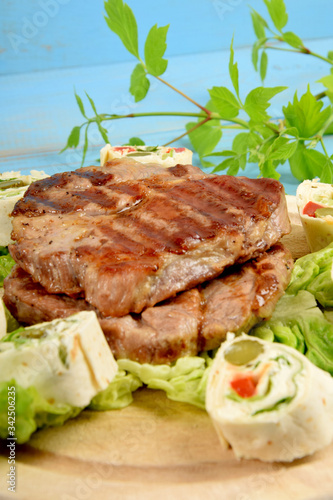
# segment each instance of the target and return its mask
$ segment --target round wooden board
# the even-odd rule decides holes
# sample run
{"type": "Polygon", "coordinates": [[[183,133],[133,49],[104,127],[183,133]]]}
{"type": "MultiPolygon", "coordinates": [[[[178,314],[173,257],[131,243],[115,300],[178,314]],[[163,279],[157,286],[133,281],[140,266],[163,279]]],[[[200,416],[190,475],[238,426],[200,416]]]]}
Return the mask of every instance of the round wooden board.
{"type": "MultiPolygon", "coordinates": [[[[28,444],[16,447],[16,491],[15,498],[40,500],[135,499],[174,499],[282,500],[327,500],[333,498],[333,445],[307,458],[288,464],[269,464],[254,460],[236,460],[231,449],[224,449],[220,444],[211,422],[206,412],[190,405],[169,400],[163,392],[140,389],[134,395],[134,402],[122,410],[103,412],[84,411],[79,417],[67,422],[63,427],[45,429],[35,433],[28,444]]],[[[294,197],[288,197],[288,204],[292,226],[292,233],[282,239],[296,258],[308,252],[306,240],[298,217],[294,197]]],[[[0,458],[0,498],[13,498],[13,493],[7,491],[8,451],[4,445],[0,458]]]]}

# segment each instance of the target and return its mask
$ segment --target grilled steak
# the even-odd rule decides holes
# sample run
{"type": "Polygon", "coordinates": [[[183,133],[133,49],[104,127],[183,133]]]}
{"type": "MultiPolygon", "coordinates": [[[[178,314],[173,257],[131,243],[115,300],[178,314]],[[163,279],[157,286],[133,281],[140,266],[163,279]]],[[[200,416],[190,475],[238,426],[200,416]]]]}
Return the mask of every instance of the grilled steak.
{"type": "Polygon", "coordinates": [[[167,169],[154,165],[143,165],[127,158],[110,162],[102,167],[88,167],[50,177],[31,185],[22,200],[17,203],[13,212],[13,238],[15,242],[9,249],[15,261],[50,293],[63,293],[73,297],[82,297],[105,316],[123,316],[131,312],[139,313],[144,309],[207,280],[217,277],[226,266],[245,261],[268,248],[290,229],[283,188],[279,182],[271,179],[251,179],[228,176],[206,175],[197,167],[180,165],[167,169]]]}
{"type": "MultiPolygon", "coordinates": [[[[121,318],[105,317],[96,309],[101,326],[115,357],[131,359],[141,362],[156,363],[169,363],[182,356],[196,354],[200,351],[216,348],[225,339],[227,331],[236,332],[247,331],[260,320],[270,317],[278,300],[289,282],[293,262],[290,253],[279,243],[267,252],[241,266],[235,266],[216,279],[185,292],[179,294],[175,297],[153,307],[149,307],[140,314],[129,314],[121,318]]],[[[83,299],[74,299],[62,294],[50,294],[39,284],[34,282],[29,275],[17,265],[4,283],[5,292],[4,299],[7,306],[14,316],[22,323],[32,324],[68,316],[82,310],[94,310],[90,304],[83,299]]]]}

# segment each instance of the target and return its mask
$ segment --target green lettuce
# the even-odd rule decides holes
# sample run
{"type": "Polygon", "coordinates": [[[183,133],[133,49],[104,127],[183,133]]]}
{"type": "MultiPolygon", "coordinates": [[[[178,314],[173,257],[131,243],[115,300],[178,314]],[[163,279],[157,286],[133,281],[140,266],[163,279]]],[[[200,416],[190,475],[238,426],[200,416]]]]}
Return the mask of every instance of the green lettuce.
{"type": "Polygon", "coordinates": [[[159,389],[165,391],[168,398],[177,401],[188,403],[199,407],[205,410],[205,397],[208,374],[213,361],[214,353],[210,352],[197,356],[179,358],[176,362],[171,365],[158,365],[142,364],[132,361],[124,359],[118,361],[119,367],[127,372],[137,376],[140,381],[150,389],[159,389]]]}
{"type": "MultiPolygon", "coordinates": [[[[142,364],[128,360],[118,360],[119,371],[109,386],[94,397],[87,408],[100,411],[120,409],[128,406],[133,400],[132,393],[144,384],[147,388],[164,390],[170,399],[189,403],[205,410],[205,399],[206,387],[209,370],[214,356],[207,353],[200,356],[181,358],[171,365],[158,365],[142,364]]],[[[79,408],[66,404],[53,403],[42,397],[34,387],[24,388],[13,380],[0,383],[0,438],[5,440],[8,435],[8,392],[10,387],[15,387],[15,435],[18,443],[23,443],[29,440],[30,436],[38,429],[51,426],[61,426],[69,419],[76,417],[85,408],[79,408]]]]}
{"type": "Polygon", "coordinates": [[[323,309],[319,306],[333,305],[333,283],[331,275],[331,270],[333,259],[333,244],[326,248],[297,260],[293,271],[291,281],[284,296],[280,299],[270,320],[264,322],[252,329],[251,334],[268,341],[276,341],[291,346],[307,356],[315,365],[333,375],[333,316],[332,311],[323,309]]]}
{"type": "Polygon", "coordinates": [[[15,387],[15,422],[13,425],[15,428],[15,435],[18,443],[23,443],[29,440],[31,434],[41,427],[62,425],[65,421],[78,415],[82,410],[82,408],[73,407],[67,404],[52,404],[42,397],[34,387],[24,388],[15,382],[14,379],[9,381],[0,383],[0,438],[5,439],[8,435],[8,418],[9,388],[15,387]]]}
{"type": "Polygon", "coordinates": [[[286,291],[287,294],[294,295],[300,290],[306,290],[310,292],[323,307],[333,307],[333,282],[331,274],[333,259],[333,243],[323,249],[300,258],[295,263],[290,283],[286,291]]]}
{"type": "Polygon", "coordinates": [[[10,272],[12,268],[15,264],[15,262],[10,255],[6,247],[0,247],[0,286],[3,286],[3,282],[6,277],[10,272]]]}
{"type": "MultiPolygon", "coordinates": [[[[9,389],[13,392],[12,386],[15,392],[15,422],[13,425],[15,428],[15,436],[19,444],[26,442],[37,429],[53,426],[61,426],[69,419],[76,417],[85,408],[74,407],[68,404],[55,403],[47,400],[33,387],[24,388],[13,380],[0,383],[0,439],[5,439],[8,435],[8,419],[9,389]]],[[[142,385],[138,378],[131,374],[120,371],[106,389],[95,396],[90,403],[89,408],[95,410],[102,410],[119,409],[129,405],[132,401],[132,392],[142,385]]]]}
{"type": "Polygon", "coordinates": [[[128,406],[133,400],[132,393],[142,386],[142,383],[136,375],[131,373],[127,373],[123,370],[119,370],[115,377],[106,389],[97,394],[92,400],[89,406],[89,409],[101,411],[119,409],[128,406]]]}

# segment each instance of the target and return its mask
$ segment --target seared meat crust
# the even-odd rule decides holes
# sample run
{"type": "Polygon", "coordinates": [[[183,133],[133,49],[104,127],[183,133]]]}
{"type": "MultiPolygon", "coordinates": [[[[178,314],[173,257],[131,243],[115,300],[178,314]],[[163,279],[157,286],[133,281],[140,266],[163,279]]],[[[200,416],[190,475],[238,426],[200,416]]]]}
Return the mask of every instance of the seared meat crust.
{"type": "Polygon", "coordinates": [[[120,317],[132,312],[140,313],[145,309],[220,275],[225,268],[237,262],[244,262],[269,248],[290,230],[283,188],[279,182],[272,179],[249,179],[240,177],[208,175],[196,167],[179,165],[168,169],[155,165],[143,165],[125,158],[110,162],[102,167],[88,167],[50,177],[30,186],[22,200],[17,203],[13,212],[13,230],[12,237],[15,243],[9,247],[11,254],[17,263],[49,292],[83,299],[105,316],[120,317]]]}
{"type": "Polygon", "coordinates": [[[74,299],[62,294],[50,294],[39,284],[34,282],[30,276],[18,266],[13,269],[11,275],[6,278],[4,286],[5,290],[4,300],[11,313],[22,323],[33,324],[71,315],[82,310],[95,310],[107,340],[116,358],[125,358],[154,364],[169,363],[184,355],[194,355],[201,351],[217,348],[225,339],[227,332],[248,332],[252,326],[261,320],[270,317],[278,300],[282,295],[290,279],[293,262],[290,252],[279,243],[258,257],[240,266],[235,266],[216,279],[179,294],[174,298],[146,309],[140,314],[128,314],[121,318],[104,316],[83,299],[74,299]]]}

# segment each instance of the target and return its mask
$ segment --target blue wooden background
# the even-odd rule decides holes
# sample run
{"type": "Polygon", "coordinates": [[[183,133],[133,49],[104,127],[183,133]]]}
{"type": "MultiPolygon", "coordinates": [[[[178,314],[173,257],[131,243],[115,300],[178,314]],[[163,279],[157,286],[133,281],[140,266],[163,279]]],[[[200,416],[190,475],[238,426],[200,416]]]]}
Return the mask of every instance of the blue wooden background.
{"type": "MultiPolygon", "coordinates": [[[[119,113],[180,110],[195,111],[195,107],[158,82],[153,82],[147,98],[140,103],[135,103],[128,92],[129,80],[135,61],[105,24],[103,1],[97,0],[0,0],[0,171],[42,169],[50,173],[79,167],[81,152],[71,150],[59,155],[73,126],[82,122],[74,97],[74,87],[81,96],[86,91],[93,97],[100,112],[119,113]]],[[[235,57],[239,64],[241,93],[245,95],[250,89],[261,84],[251,64],[251,45],[254,39],[249,5],[266,16],[266,8],[261,0],[126,0],[137,17],[141,47],[151,26],[170,24],[167,54],[169,64],[164,78],[204,105],[208,98],[207,89],[215,85],[231,86],[228,74],[229,46],[234,34],[235,57]]],[[[330,71],[326,63],[308,56],[271,51],[266,86],[288,85],[289,89],[274,99],[270,112],[275,118],[281,115],[281,105],[290,100],[297,88],[301,94],[309,82],[313,91],[323,90],[317,80],[330,71]]],[[[333,49],[333,3],[326,0],[308,1],[285,0],[289,17],[288,28],[302,37],[313,50],[324,54],[333,49]]],[[[163,144],[181,133],[188,119],[169,117],[132,119],[113,122],[107,127],[112,144],[122,144],[131,136],[140,136],[149,144],[163,144]]],[[[91,129],[89,137],[92,144],[85,164],[95,162],[103,142],[96,130],[91,129]]],[[[294,194],[297,184],[286,165],[280,170],[287,192],[294,194]]],[[[225,133],[221,142],[222,147],[230,148],[231,134],[225,133]]],[[[246,175],[254,176],[258,173],[255,166],[249,165],[246,175]]],[[[178,145],[189,146],[189,142],[185,137],[178,145]]],[[[333,142],[328,140],[328,150],[333,153],[333,142]]]]}

